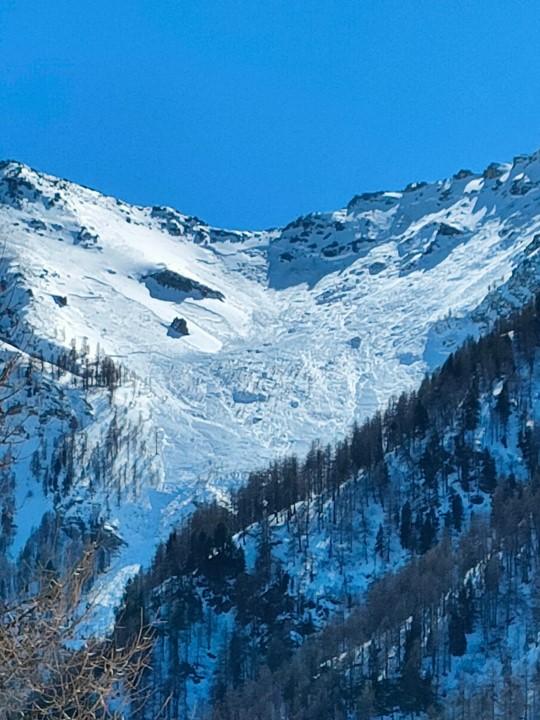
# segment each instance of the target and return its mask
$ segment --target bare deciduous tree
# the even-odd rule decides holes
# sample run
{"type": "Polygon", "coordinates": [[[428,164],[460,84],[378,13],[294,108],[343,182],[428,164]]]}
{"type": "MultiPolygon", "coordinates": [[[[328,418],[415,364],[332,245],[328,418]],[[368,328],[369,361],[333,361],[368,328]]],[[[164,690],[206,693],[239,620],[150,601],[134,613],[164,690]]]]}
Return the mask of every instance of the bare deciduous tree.
{"type": "Polygon", "coordinates": [[[18,602],[0,607],[0,720],[8,720],[53,718],[85,720],[123,718],[127,707],[140,706],[144,701],[144,694],[140,688],[140,678],[149,661],[152,639],[151,634],[143,629],[126,647],[117,647],[113,640],[81,640],[81,629],[88,620],[92,608],[84,604],[83,594],[92,568],[94,548],[85,553],[81,562],[63,579],[58,579],[50,573],[44,573],[31,596],[18,602]]]}

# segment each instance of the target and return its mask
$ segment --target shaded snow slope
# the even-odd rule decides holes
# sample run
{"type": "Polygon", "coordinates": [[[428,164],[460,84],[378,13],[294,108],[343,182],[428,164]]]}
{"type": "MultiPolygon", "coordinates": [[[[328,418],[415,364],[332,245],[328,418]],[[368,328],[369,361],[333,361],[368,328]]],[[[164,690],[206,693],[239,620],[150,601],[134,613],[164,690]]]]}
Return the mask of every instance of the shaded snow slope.
{"type": "Polygon", "coordinates": [[[156,540],[181,516],[195,496],[210,491],[218,494],[241,474],[288,450],[304,451],[314,438],[332,439],[342,434],[354,419],[363,419],[399,391],[416,385],[425,371],[439,364],[468,335],[480,332],[492,318],[527,299],[539,285],[540,154],[518,157],[510,164],[489,166],[482,175],[462,171],[444,182],[410,185],[404,191],[361,194],[339,211],[302,217],[282,229],[265,232],[241,232],[213,229],[197,219],[165,207],[139,208],[79,186],[38,173],[16,162],[0,163],[0,234],[6,246],[5,254],[21,285],[31,291],[23,311],[37,350],[84,341],[119,361],[139,379],[141,406],[149,441],[159,457],[162,476],[142,506],[118,512],[118,532],[137,552],[122,552],[118,563],[132,564],[149,558],[156,540]],[[176,318],[186,321],[188,335],[168,333],[176,318]]]}

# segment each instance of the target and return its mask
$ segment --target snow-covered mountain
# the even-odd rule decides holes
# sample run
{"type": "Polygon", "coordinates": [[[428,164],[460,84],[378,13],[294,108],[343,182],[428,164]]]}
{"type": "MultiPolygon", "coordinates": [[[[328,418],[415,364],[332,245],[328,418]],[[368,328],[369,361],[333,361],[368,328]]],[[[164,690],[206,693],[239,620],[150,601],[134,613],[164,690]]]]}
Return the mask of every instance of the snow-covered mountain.
{"type": "Polygon", "coordinates": [[[5,303],[15,307],[18,323],[3,320],[5,342],[28,356],[54,363],[61,349],[73,347],[77,360],[105,355],[124,367],[124,381],[107,404],[102,390],[86,396],[80,427],[43,425],[41,434],[30,432],[29,453],[21,456],[17,482],[24,483],[24,495],[19,494],[13,521],[17,529],[12,555],[21,550],[51,500],[30,473],[25,457],[37,451],[50,430],[57,445],[63,435],[103,437],[114,418],[124,417],[128,436],[137,436],[139,461],[129,460],[129,441],[113,490],[76,476],[59,501],[72,516],[84,516],[90,501],[123,544],[106,579],[120,592],[126,577],[151,557],[157,543],[193,506],[193,501],[212,494],[222,498],[228,485],[240,482],[244,473],[288,451],[304,452],[315,438],[330,440],[342,436],[354,419],[363,419],[400,391],[416,386],[426,371],[436,366],[469,335],[481,333],[500,314],[525,302],[540,285],[540,152],[505,164],[491,164],[481,175],[463,170],[445,181],[412,184],[403,190],[358,195],[339,211],[306,215],[283,228],[260,232],[220,230],[170,208],[134,206],[80,186],[39,173],[15,161],[0,164],[0,235],[5,246],[3,257],[5,303]],[[136,490],[127,491],[129,477],[136,477],[136,490]]]}

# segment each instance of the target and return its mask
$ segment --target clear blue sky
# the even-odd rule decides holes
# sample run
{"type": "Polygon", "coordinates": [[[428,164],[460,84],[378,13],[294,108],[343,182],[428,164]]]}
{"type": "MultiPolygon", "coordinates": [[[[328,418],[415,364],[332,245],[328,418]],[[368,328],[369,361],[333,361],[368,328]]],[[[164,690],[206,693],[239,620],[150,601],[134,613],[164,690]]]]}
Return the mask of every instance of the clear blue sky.
{"type": "Polygon", "coordinates": [[[218,225],[259,228],[281,224],[307,211],[341,208],[356,192],[403,187],[409,181],[443,177],[464,166],[481,170],[490,160],[504,160],[540,147],[540,3],[536,0],[90,0],[0,0],[0,154],[141,204],[168,204],[218,225]]]}

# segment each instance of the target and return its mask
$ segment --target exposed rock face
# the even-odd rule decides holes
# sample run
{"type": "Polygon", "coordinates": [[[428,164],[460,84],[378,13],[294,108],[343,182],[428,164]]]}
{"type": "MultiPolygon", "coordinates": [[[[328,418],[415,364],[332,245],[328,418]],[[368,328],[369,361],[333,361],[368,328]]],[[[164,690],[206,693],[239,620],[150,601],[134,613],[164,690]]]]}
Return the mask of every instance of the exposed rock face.
{"type": "Polygon", "coordinates": [[[440,236],[449,236],[447,237],[455,236],[461,234],[461,230],[451,225],[445,223],[441,223],[438,230],[437,234],[440,236]]]}
{"type": "Polygon", "coordinates": [[[197,300],[208,299],[216,299],[222,301],[225,299],[223,293],[213,289],[197,281],[170,270],[164,269],[145,276],[143,279],[152,297],[163,300],[168,300],[174,302],[181,302],[188,298],[197,300]]]}
{"type": "Polygon", "coordinates": [[[486,167],[483,173],[483,178],[491,180],[492,179],[496,179],[502,176],[505,171],[504,167],[497,163],[492,163],[486,167]]]}
{"type": "Polygon", "coordinates": [[[79,245],[87,249],[102,249],[99,245],[99,238],[97,234],[93,233],[87,228],[83,226],[81,229],[74,233],[74,237],[73,242],[74,245],[79,245]]]}
{"type": "Polygon", "coordinates": [[[465,179],[469,177],[473,176],[473,172],[471,170],[467,169],[462,169],[453,175],[454,179],[459,180],[465,179]]]}
{"type": "Polygon", "coordinates": [[[172,322],[170,326],[167,334],[171,337],[175,337],[177,338],[189,335],[189,331],[188,329],[186,320],[184,318],[176,317],[172,322]]]}
{"type": "Polygon", "coordinates": [[[6,204],[21,210],[26,204],[41,203],[45,209],[50,209],[61,200],[61,195],[58,191],[66,184],[56,178],[52,179],[46,183],[41,182],[41,177],[31,173],[27,167],[20,163],[8,160],[0,162],[0,204],[6,204]]]}
{"type": "Polygon", "coordinates": [[[203,244],[207,244],[210,240],[210,236],[208,228],[203,222],[196,217],[184,215],[172,208],[161,206],[155,206],[151,208],[150,216],[157,221],[161,230],[175,237],[180,237],[189,234],[193,242],[203,244]]]}

